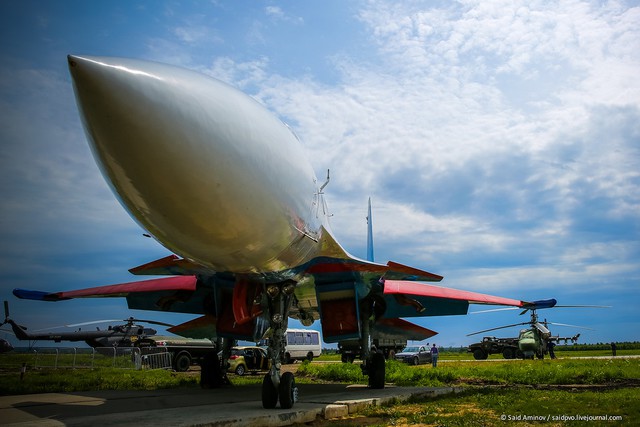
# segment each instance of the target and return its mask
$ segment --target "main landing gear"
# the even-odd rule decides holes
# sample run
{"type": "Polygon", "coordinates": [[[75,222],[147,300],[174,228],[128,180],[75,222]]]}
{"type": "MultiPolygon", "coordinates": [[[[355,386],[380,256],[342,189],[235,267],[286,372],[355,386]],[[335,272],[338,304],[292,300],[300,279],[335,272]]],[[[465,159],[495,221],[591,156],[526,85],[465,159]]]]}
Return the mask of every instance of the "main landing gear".
{"type": "Polygon", "coordinates": [[[228,339],[218,338],[215,352],[209,353],[202,358],[201,363],[201,372],[200,383],[201,387],[206,389],[217,388],[230,385],[231,383],[228,378],[226,373],[229,357],[231,353],[231,348],[236,345],[236,340],[228,339]],[[218,358],[217,352],[221,349],[222,351],[222,359],[218,358]]]}
{"type": "Polygon", "coordinates": [[[377,309],[375,300],[369,301],[366,298],[360,306],[361,322],[362,336],[360,346],[362,350],[361,357],[362,363],[361,367],[363,375],[368,375],[368,387],[374,389],[383,389],[385,384],[385,358],[383,353],[379,351],[372,345],[371,328],[372,324],[374,323],[377,309]]]}
{"type": "Polygon", "coordinates": [[[269,326],[271,330],[271,336],[269,340],[268,355],[271,361],[270,371],[265,376],[262,383],[262,406],[267,409],[275,408],[279,399],[281,408],[290,409],[298,399],[298,391],[293,373],[287,372],[281,375],[280,370],[285,350],[285,337],[288,321],[288,316],[296,283],[292,281],[287,281],[283,283],[266,285],[266,292],[268,299],[268,306],[269,326]]]}

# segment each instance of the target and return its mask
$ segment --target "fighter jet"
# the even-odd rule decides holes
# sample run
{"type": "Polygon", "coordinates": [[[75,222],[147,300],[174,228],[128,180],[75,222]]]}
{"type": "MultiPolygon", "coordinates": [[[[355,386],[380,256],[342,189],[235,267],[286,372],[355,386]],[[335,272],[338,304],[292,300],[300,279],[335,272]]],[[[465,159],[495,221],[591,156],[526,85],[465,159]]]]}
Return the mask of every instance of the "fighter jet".
{"type": "MultiPolygon", "coordinates": [[[[434,334],[399,318],[466,314],[470,303],[527,307],[535,303],[436,286],[424,282],[441,282],[442,276],[394,262],[381,263],[360,259],[346,252],[331,232],[324,192],[330,176],[319,182],[296,134],[259,102],[221,81],[188,70],[164,64],[124,58],[73,56],[67,57],[80,114],[91,149],[106,180],[128,213],[173,255],[130,269],[134,275],[166,275],[171,277],[62,292],[42,292],[17,289],[13,293],[20,298],[53,301],[85,297],[125,296],[129,308],[199,314],[198,318],[173,328],[169,331],[191,337],[217,337],[226,361],[234,340],[256,341],[268,337],[271,369],[262,382],[262,407],[293,407],[299,392],[292,373],[280,373],[288,318],[298,319],[306,326],[319,319],[326,343],[349,339],[361,341],[363,370],[372,388],[384,388],[385,367],[383,354],[371,351],[372,334],[377,330],[434,334]]],[[[216,385],[221,379],[215,361],[203,366],[203,384],[216,385]]]]}

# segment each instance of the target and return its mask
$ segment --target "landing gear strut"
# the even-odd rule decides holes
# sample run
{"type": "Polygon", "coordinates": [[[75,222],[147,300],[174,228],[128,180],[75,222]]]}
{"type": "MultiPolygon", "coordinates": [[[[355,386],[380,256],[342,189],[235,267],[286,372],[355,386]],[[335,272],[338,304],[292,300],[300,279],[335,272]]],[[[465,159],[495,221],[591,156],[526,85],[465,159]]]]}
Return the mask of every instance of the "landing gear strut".
{"type": "Polygon", "coordinates": [[[362,331],[362,336],[360,346],[362,350],[361,359],[363,362],[361,366],[363,375],[368,375],[368,387],[374,389],[383,389],[385,382],[385,356],[372,345],[371,327],[375,319],[376,309],[375,304],[375,300],[369,304],[366,299],[360,308],[362,331]]]}
{"type": "Polygon", "coordinates": [[[283,283],[266,285],[266,292],[268,299],[268,307],[269,325],[271,332],[268,349],[268,355],[271,361],[271,365],[269,373],[265,375],[262,385],[262,403],[264,408],[268,409],[275,408],[279,399],[281,408],[290,409],[298,399],[298,391],[293,373],[287,372],[281,375],[280,370],[285,349],[285,337],[288,321],[288,316],[296,283],[292,281],[287,281],[283,283]]]}
{"type": "Polygon", "coordinates": [[[200,384],[202,388],[216,388],[231,384],[226,373],[229,357],[231,353],[231,348],[235,345],[236,341],[228,338],[218,338],[215,352],[206,355],[201,362],[201,373],[200,384]],[[219,359],[217,353],[222,348],[222,360],[219,359]]]}

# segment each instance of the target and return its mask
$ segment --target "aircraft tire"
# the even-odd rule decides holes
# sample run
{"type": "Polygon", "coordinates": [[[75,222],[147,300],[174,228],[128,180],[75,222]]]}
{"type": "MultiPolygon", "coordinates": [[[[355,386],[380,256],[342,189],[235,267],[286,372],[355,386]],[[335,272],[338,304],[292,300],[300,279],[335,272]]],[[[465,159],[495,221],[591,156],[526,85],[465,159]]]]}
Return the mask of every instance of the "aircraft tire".
{"type": "Polygon", "coordinates": [[[262,385],[262,402],[263,408],[267,409],[271,409],[275,408],[278,400],[278,391],[271,380],[271,376],[268,372],[264,377],[262,385]]]}
{"type": "Polygon", "coordinates": [[[385,382],[385,359],[383,354],[379,353],[373,353],[370,360],[371,366],[369,370],[369,380],[368,378],[369,387],[373,389],[383,389],[385,382]]]}
{"type": "Polygon", "coordinates": [[[191,358],[188,352],[184,351],[177,354],[173,362],[175,372],[187,372],[191,364],[191,358]]]}
{"type": "Polygon", "coordinates": [[[295,378],[292,372],[286,372],[281,376],[280,384],[278,389],[278,393],[280,401],[280,407],[283,409],[290,409],[294,404],[297,399],[297,395],[298,391],[295,382],[295,378]]]}

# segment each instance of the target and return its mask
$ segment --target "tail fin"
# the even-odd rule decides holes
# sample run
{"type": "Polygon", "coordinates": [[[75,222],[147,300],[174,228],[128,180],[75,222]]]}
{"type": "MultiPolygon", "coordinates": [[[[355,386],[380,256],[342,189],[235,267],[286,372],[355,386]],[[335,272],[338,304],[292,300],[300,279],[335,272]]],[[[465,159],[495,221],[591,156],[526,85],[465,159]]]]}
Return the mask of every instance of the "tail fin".
{"type": "Polygon", "coordinates": [[[368,226],[367,245],[367,261],[374,262],[373,236],[372,227],[371,201],[371,198],[369,198],[368,203],[368,209],[367,222],[368,226]]]}

